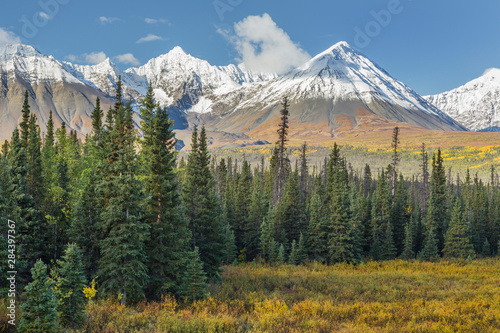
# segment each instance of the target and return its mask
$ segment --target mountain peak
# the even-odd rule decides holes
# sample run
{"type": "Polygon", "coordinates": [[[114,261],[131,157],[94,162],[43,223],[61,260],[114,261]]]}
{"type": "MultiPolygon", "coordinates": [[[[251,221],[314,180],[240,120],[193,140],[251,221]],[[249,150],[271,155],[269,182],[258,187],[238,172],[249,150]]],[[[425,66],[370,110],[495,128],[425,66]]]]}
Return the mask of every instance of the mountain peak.
{"type": "Polygon", "coordinates": [[[187,53],[179,46],[175,46],[172,50],[168,52],[168,54],[179,55],[187,55],[187,53]]]}
{"type": "Polygon", "coordinates": [[[34,47],[27,45],[19,43],[15,44],[6,44],[0,47],[0,59],[2,60],[6,60],[11,58],[16,55],[23,57],[33,56],[37,55],[41,55],[40,54],[34,47]]]}

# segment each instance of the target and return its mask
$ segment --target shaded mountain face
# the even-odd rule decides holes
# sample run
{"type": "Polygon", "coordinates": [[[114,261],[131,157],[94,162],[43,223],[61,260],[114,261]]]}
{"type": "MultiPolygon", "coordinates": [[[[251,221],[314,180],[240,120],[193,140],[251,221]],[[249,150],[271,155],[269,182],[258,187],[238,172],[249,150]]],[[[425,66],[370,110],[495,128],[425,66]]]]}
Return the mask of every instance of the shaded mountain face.
{"type": "Polygon", "coordinates": [[[213,135],[214,141],[224,140],[224,144],[240,140],[246,144],[260,139],[273,140],[283,97],[287,96],[291,102],[290,117],[292,126],[290,134],[308,137],[332,138],[340,132],[356,129],[361,118],[370,115],[373,124],[383,121],[404,122],[429,129],[446,130],[466,130],[462,126],[396,79],[344,42],[340,42],[315,57],[303,65],[282,76],[248,71],[243,65],[213,66],[207,62],[190,56],[178,47],[159,57],[152,59],[143,66],[122,71],[108,59],[98,65],[84,66],[58,61],[51,57],[43,55],[28,45],[11,45],[0,49],[0,68],[1,80],[0,100],[1,140],[9,137],[20,118],[24,89],[29,91],[32,110],[36,113],[44,132],[49,110],[53,110],[57,125],[63,121],[81,134],[89,133],[91,125],[90,115],[97,97],[101,98],[104,110],[112,105],[118,79],[122,79],[125,99],[132,101],[135,110],[139,111],[140,101],[145,95],[148,85],[152,85],[156,100],[169,110],[177,130],[187,130],[194,125],[204,124],[213,135]]]}
{"type": "Polygon", "coordinates": [[[493,68],[486,71],[482,76],[471,81],[453,90],[435,95],[425,96],[428,101],[471,130],[476,131],[497,131],[500,126],[500,69],[493,68]]]}

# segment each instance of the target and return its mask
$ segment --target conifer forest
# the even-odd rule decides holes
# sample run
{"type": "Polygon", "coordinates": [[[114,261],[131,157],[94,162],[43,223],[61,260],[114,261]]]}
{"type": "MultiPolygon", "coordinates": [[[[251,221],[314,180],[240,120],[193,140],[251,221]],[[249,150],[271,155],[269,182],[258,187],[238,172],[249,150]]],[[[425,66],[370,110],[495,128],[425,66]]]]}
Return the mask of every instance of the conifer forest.
{"type": "MultiPolygon", "coordinates": [[[[119,81],[115,104],[105,113],[97,100],[92,115],[92,133],[83,139],[63,125],[56,129],[51,113],[46,133],[41,133],[35,114],[31,112],[26,91],[21,123],[3,145],[0,158],[0,261],[2,272],[15,271],[18,308],[16,329],[20,332],[230,332],[369,331],[378,329],[411,330],[487,331],[500,325],[498,317],[486,309],[499,311],[498,276],[500,264],[495,258],[500,251],[500,190],[497,170],[492,166],[490,178],[479,177],[471,170],[464,176],[449,174],[440,150],[428,151],[424,142],[414,164],[418,172],[410,176],[400,168],[400,145],[405,133],[395,126],[390,146],[392,156],[383,170],[366,164],[362,170],[355,170],[335,142],[319,167],[312,168],[308,156],[309,143],[303,142],[298,160],[289,160],[288,131],[288,99],[282,100],[280,120],[271,157],[258,163],[229,157],[214,158],[209,149],[205,126],[193,127],[191,146],[184,157],[178,155],[173,124],[168,112],[155,101],[152,87],[142,101],[140,126],[134,125],[132,105],[123,99],[119,81]],[[448,304],[453,310],[437,319],[418,314],[422,307],[438,313],[448,304]],[[483,289],[465,276],[479,276],[490,274],[483,289]],[[455,298],[436,296],[440,289],[447,289],[455,298]],[[15,222],[15,252],[9,231],[15,222]],[[414,290],[404,298],[393,289],[414,290]],[[442,276],[448,271],[456,280],[442,276]],[[15,261],[15,270],[8,265],[15,261]]],[[[0,280],[1,313],[8,314],[9,279],[0,280]]],[[[8,329],[6,314],[1,316],[0,329],[8,329]]]]}

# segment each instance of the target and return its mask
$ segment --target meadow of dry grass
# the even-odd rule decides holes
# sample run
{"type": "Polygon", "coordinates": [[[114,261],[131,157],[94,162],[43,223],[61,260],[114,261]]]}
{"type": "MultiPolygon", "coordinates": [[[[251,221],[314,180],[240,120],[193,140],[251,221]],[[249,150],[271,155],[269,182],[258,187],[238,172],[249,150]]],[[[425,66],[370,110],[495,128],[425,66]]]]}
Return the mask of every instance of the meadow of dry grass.
{"type": "Polygon", "coordinates": [[[185,304],[167,296],[160,302],[143,303],[133,306],[123,306],[112,300],[101,299],[87,304],[88,318],[85,326],[80,332],[292,332],[500,332],[500,259],[480,259],[470,263],[442,261],[436,262],[413,262],[403,261],[371,262],[355,266],[345,264],[330,266],[314,263],[303,266],[273,266],[254,264],[226,267],[222,283],[210,286],[210,297],[190,304],[185,304]]]}

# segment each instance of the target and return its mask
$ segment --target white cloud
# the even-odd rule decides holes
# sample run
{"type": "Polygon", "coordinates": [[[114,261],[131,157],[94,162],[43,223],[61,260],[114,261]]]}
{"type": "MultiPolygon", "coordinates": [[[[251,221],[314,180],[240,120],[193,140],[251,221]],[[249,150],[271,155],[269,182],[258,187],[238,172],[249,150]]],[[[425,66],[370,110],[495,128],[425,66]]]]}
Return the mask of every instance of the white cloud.
{"type": "Polygon", "coordinates": [[[83,55],[85,62],[86,62],[92,65],[98,64],[104,61],[107,57],[105,53],[103,52],[93,52],[91,53],[87,53],[83,55]]]}
{"type": "Polygon", "coordinates": [[[11,44],[18,44],[21,42],[19,37],[15,34],[9,31],[4,28],[0,27],[0,45],[11,44]]]}
{"type": "Polygon", "coordinates": [[[39,13],[39,15],[42,19],[47,20],[51,20],[52,18],[51,16],[46,13],[42,11],[42,12],[39,13]]]}
{"type": "Polygon", "coordinates": [[[79,59],[78,58],[76,55],[70,54],[66,56],[65,59],[71,62],[75,62],[79,59]]]}
{"type": "Polygon", "coordinates": [[[167,23],[169,22],[165,19],[161,18],[157,19],[149,18],[145,18],[145,22],[148,24],[154,24],[163,23],[167,23]]]}
{"type": "Polygon", "coordinates": [[[243,62],[249,70],[260,72],[272,72],[282,74],[297,66],[302,64],[310,59],[310,55],[291,40],[288,34],[273,21],[269,14],[266,13],[261,16],[249,16],[239,22],[234,24],[234,34],[227,31],[219,30],[217,31],[230,40],[235,47],[240,56],[237,60],[243,62]]]}
{"type": "Polygon", "coordinates": [[[115,57],[114,57],[118,63],[129,64],[133,66],[137,66],[140,65],[140,61],[131,53],[127,53],[125,54],[119,55],[115,57]]]}
{"type": "Polygon", "coordinates": [[[143,37],[138,40],[137,41],[136,43],[150,42],[152,41],[163,40],[163,38],[159,36],[151,34],[149,34],[145,37],[143,37]]]}
{"type": "Polygon", "coordinates": [[[111,23],[121,20],[118,18],[114,17],[110,17],[100,16],[99,19],[100,23],[103,24],[111,23]]]}

